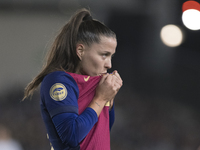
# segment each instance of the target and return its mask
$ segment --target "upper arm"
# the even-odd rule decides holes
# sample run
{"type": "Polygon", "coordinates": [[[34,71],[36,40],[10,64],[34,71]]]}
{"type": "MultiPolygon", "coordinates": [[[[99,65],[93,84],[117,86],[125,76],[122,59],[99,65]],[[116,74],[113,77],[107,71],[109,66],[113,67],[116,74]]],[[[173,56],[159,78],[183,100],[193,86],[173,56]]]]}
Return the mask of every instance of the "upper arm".
{"type": "Polygon", "coordinates": [[[72,77],[64,72],[54,72],[46,77],[43,81],[41,87],[41,92],[43,104],[44,104],[52,119],[55,115],[56,115],[60,113],[71,112],[69,113],[74,113],[78,114],[78,98],[79,92],[78,87],[76,83],[72,77]]]}

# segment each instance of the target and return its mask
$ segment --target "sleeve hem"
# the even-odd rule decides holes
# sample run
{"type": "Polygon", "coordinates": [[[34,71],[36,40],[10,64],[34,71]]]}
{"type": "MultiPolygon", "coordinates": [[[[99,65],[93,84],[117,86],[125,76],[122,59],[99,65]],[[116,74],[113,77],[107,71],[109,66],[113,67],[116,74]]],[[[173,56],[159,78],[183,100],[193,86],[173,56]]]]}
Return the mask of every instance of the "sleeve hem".
{"type": "Polygon", "coordinates": [[[74,113],[78,115],[78,108],[74,106],[69,106],[65,105],[67,106],[61,106],[54,109],[49,112],[49,113],[52,119],[55,115],[59,114],[64,113],[74,113]]]}

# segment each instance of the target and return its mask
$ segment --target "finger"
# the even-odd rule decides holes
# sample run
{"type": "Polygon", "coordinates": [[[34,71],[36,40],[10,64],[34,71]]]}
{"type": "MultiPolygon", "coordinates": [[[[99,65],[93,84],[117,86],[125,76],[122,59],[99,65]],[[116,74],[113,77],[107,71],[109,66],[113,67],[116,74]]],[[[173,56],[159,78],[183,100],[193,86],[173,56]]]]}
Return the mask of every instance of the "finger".
{"type": "Polygon", "coordinates": [[[115,84],[120,86],[120,88],[123,84],[121,80],[117,80],[116,79],[115,84]]]}
{"type": "Polygon", "coordinates": [[[118,79],[122,81],[122,80],[118,72],[116,71],[114,74],[118,79]]]}
{"type": "Polygon", "coordinates": [[[122,85],[123,82],[121,78],[117,72],[116,72],[114,76],[113,74],[113,82],[117,82],[118,84],[122,85]]]}
{"type": "Polygon", "coordinates": [[[99,83],[100,84],[101,84],[105,81],[109,74],[108,73],[103,75],[102,76],[102,77],[99,83]]]}
{"type": "Polygon", "coordinates": [[[123,82],[118,72],[115,70],[115,72],[114,70],[112,74],[117,77],[118,80],[120,80],[120,82],[123,82]]]}
{"type": "Polygon", "coordinates": [[[115,70],[111,73],[113,74],[117,73],[117,70],[115,70]]]}
{"type": "Polygon", "coordinates": [[[107,82],[108,82],[112,83],[113,81],[113,75],[112,74],[108,74],[107,79],[106,77],[107,82]]]}
{"type": "Polygon", "coordinates": [[[118,90],[121,88],[122,84],[116,82],[114,85],[115,89],[119,89],[118,90]]]}

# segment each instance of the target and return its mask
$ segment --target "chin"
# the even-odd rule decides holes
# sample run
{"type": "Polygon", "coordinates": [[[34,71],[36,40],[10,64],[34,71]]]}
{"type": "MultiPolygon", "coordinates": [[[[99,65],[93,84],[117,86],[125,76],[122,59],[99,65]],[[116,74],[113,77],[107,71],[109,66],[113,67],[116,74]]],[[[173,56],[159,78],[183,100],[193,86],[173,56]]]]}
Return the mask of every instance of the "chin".
{"type": "Polygon", "coordinates": [[[92,76],[101,76],[98,74],[92,74],[94,75],[89,75],[92,76]]]}
{"type": "Polygon", "coordinates": [[[90,74],[90,76],[100,76],[102,74],[98,73],[94,73],[96,74],[90,74]]]}
{"type": "Polygon", "coordinates": [[[82,72],[82,75],[93,76],[101,76],[103,74],[101,73],[89,72],[82,72]]]}

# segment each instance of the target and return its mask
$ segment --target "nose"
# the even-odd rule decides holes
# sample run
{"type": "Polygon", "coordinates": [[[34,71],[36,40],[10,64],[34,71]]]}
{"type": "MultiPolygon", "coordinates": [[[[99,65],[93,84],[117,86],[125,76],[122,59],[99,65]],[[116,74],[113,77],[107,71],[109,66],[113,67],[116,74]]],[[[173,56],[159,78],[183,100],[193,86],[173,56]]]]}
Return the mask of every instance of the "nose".
{"type": "Polygon", "coordinates": [[[111,59],[108,59],[105,63],[105,68],[109,69],[112,68],[112,64],[111,59]]]}

